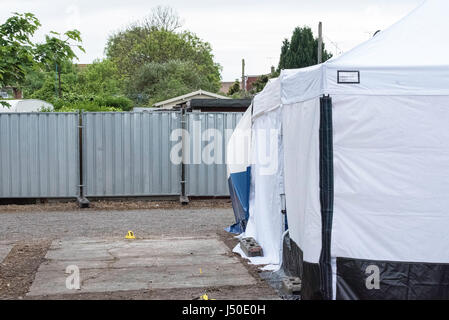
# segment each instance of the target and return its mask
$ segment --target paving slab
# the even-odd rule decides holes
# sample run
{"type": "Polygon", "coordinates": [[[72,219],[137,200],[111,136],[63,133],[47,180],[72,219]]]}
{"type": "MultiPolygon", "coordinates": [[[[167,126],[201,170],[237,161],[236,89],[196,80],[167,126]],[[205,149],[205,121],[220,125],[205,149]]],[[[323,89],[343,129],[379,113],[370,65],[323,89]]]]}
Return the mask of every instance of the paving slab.
{"type": "Polygon", "coordinates": [[[152,240],[113,240],[79,239],[54,241],[47,253],[45,262],[40,266],[30,290],[28,296],[39,296],[63,294],[105,292],[151,289],[166,289],[254,285],[256,281],[237,258],[229,254],[229,249],[217,238],[167,238],[152,240]],[[66,268],[71,265],[77,265],[80,271],[81,290],[71,290],[66,288],[66,268]]]}
{"type": "Polygon", "coordinates": [[[0,241],[0,263],[4,262],[3,261],[9,253],[12,248],[13,248],[14,244],[10,243],[1,243],[0,241]]]}

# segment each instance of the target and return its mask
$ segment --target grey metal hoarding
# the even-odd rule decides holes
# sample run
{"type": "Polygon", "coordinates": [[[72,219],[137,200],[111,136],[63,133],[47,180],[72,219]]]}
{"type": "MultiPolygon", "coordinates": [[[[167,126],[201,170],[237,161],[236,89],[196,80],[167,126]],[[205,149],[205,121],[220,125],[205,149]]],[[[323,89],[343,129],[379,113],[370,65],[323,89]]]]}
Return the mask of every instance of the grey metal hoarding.
{"type": "Polygon", "coordinates": [[[0,113],[0,198],[66,198],[77,197],[79,188],[79,151],[78,114],[74,113],[0,113]]]}
{"type": "Polygon", "coordinates": [[[173,163],[170,159],[170,151],[177,142],[170,141],[171,132],[180,127],[180,112],[121,112],[117,113],[83,113],[83,174],[84,196],[89,197],[149,196],[180,195],[180,165],[173,163]]]}
{"type": "Polygon", "coordinates": [[[233,131],[242,117],[244,113],[187,113],[187,127],[190,138],[190,146],[189,163],[186,172],[186,196],[229,196],[229,191],[227,178],[226,155],[226,145],[233,131]]]}
{"type": "Polygon", "coordinates": [[[174,196],[181,195],[181,156],[187,154],[188,158],[185,166],[186,196],[229,196],[226,171],[226,144],[243,113],[185,113],[185,121],[186,135],[180,134],[183,118],[181,112],[159,111],[154,112],[82,113],[81,124],[77,113],[0,113],[0,198],[70,198],[79,196],[80,176],[80,146],[79,125],[82,129],[82,157],[83,189],[85,197],[158,196],[174,196]]]}

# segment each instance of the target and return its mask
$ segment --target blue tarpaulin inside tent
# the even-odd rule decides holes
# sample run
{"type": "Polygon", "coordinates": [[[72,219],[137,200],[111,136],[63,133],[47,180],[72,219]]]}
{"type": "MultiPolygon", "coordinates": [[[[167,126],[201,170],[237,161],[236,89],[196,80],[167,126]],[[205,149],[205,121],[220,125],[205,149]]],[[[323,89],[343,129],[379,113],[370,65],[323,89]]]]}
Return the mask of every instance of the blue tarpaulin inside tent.
{"type": "Polygon", "coordinates": [[[252,125],[251,121],[252,111],[252,106],[250,106],[239,122],[230,139],[227,146],[227,157],[228,181],[230,194],[235,216],[236,223],[225,230],[229,232],[239,234],[245,232],[247,223],[249,218],[249,205],[251,178],[251,163],[250,159],[251,147],[251,135],[252,125]]]}
{"type": "Polygon", "coordinates": [[[248,167],[246,171],[242,172],[235,173],[231,173],[229,179],[228,179],[230,194],[236,222],[235,224],[227,228],[226,231],[233,233],[239,234],[245,231],[247,222],[249,217],[249,195],[250,189],[251,171],[251,167],[248,167]]]}

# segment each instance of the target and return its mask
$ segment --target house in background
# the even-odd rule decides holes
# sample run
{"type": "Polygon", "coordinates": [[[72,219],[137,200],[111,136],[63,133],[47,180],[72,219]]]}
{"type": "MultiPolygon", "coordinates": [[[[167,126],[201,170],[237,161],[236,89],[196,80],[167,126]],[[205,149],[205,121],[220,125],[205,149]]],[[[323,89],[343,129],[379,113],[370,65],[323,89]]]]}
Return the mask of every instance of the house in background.
{"type": "Polygon", "coordinates": [[[201,90],[199,90],[194,92],[157,103],[151,108],[145,108],[137,107],[132,110],[136,112],[153,111],[177,111],[183,109],[189,112],[245,112],[251,104],[251,99],[234,99],[221,95],[201,90]]]}
{"type": "Polygon", "coordinates": [[[11,97],[15,99],[23,99],[23,94],[21,89],[17,87],[7,86],[0,89],[0,98],[5,99],[11,98],[11,97]]]}
{"type": "Polygon", "coordinates": [[[262,75],[249,75],[245,77],[246,82],[245,87],[248,92],[252,90],[253,86],[253,83],[257,81],[262,75]]]}
{"type": "Polygon", "coordinates": [[[232,82],[221,82],[221,85],[220,92],[224,94],[228,94],[230,88],[234,83],[234,81],[230,81],[232,82]]]}
{"type": "Polygon", "coordinates": [[[78,71],[82,71],[84,70],[92,64],[75,64],[75,68],[76,67],[78,71]]]}
{"type": "MultiPolygon", "coordinates": [[[[170,110],[171,109],[178,105],[183,104],[193,99],[229,99],[231,98],[218,94],[209,92],[207,91],[199,90],[194,92],[170,99],[156,103],[153,106],[158,109],[170,110]]],[[[138,108],[141,109],[149,109],[147,108],[138,108]]]]}
{"type": "MultiPolygon", "coordinates": [[[[247,75],[249,76],[245,76],[245,85],[244,89],[242,86],[242,82],[240,80],[239,82],[241,91],[242,90],[244,90],[248,92],[252,90],[254,82],[258,80],[262,75],[247,75]]],[[[236,82],[234,81],[230,82],[221,82],[221,86],[220,91],[221,93],[226,94],[228,93],[230,88],[236,82]]]]}

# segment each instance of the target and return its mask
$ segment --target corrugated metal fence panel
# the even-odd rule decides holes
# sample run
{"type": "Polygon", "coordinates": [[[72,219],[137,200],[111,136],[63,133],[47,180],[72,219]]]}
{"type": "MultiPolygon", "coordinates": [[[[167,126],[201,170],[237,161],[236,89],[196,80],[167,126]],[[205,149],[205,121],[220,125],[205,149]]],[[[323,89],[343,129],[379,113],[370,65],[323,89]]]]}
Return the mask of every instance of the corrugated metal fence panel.
{"type": "Polygon", "coordinates": [[[186,180],[186,188],[187,196],[229,196],[229,191],[227,177],[227,167],[225,163],[226,157],[226,145],[233,131],[242,117],[244,113],[214,113],[187,113],[187,126],[190,137],[190,164],[187,165],[186,180]],[[220,136],[220,141],[214,145],[222,155],[216,153],[206,148],[215,138],[211,138],[212,132],[208,129],[216,129],[215,134],[220,136]],[[211,165],[210,160],[206,159],[209,153],[215,159],[211,165]]]}
{"type": "Polygon", "coordinates": [[[141,196],[164,195],[180,195],[180,166],[172,163],[170,159],[170,151],[175,142],[170,142],[170,135],[173,130],[180,127],[180,112],[146,112],[140,113],[124,112],[122,113],[83,113],[83,124],[84,128],[83,141],[83,174],[85,189],[85,195],[89,197],[116,196],[141,196]]]}
{"type": "Polygon", "coordinates": [[[78,114],[74,113],[2,113],[0,117],[0,198],[69,198],[78,196],[79,174],[79,151],[78,114]]]}

